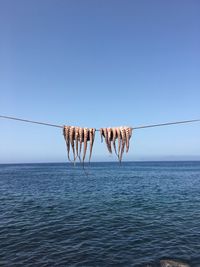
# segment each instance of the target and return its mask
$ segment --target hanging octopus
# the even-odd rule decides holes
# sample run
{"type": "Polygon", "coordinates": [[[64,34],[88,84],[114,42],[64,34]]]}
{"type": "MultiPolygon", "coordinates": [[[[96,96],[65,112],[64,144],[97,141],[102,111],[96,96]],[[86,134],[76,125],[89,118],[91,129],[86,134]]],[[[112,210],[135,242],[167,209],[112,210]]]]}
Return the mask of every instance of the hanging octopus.
{"type": "Polygon", "coordinates": [[[87,147],[88,140],[90,143],[90,148],[89,161],[91,160],[92,152],[94,141],[96,129],[94,128],[85,128],[70,126],[64,126],[63,129],[63,133],[66,143],[68,159],[70,161],[72,161],[70,157],[70,149],[72,149],[73,159],[74,164],[77,158],[77,156],[81,162],[81,158],[82,146],[83,144],[83,149],[82,162],[84,163],[87,151],[87,147]]]}
{"type": "Polygon", "coordinates": [[[112,146],[118,158],[119,162],[121,162],[125,148],[126,148],[126,153],[128,153],[129,149],[129,145],[131,136],[132,136],[132,127],[122,126],[121,127],[105,128],[101,128],[100,131],[101,141],[102,139],[102,142],[104,137],[105,141],[109,153],[112,153],[112,146]],[[118,150],[116,146],[116,141],[118,138],[118,150]]]}
{"type": "MultiPolygon", "coordinates": [[[[68,160],[75,162],[77,158],[84,163],[86,157],[88,146],[88,141],[90,146],[89,151],[89,163],[91,159],[92,153],[95,136],[96,128],[84,128],[72,126],[63,126],[63,133],[66,143],[67,150],[68,160]],[[71,160],[70,155],[70,150],[73,155],[73,160],[71,160]],[[83,151],[81,150],[83,146],[83,151]],[[80,158],[82,154],[82,159],[80,158]]],[[[125,149],[127,154],[129,150],[129,145],[132,134],[132,127],[122,126],[120,127],[116,127],[100,128],[101,141],[105,140],[106,145],[110,154],[114,149],[114,151],[118,158],[119,162],[121,162],[125,149]],[[116,140],[118,142],[116,145],[116,140]]]]}

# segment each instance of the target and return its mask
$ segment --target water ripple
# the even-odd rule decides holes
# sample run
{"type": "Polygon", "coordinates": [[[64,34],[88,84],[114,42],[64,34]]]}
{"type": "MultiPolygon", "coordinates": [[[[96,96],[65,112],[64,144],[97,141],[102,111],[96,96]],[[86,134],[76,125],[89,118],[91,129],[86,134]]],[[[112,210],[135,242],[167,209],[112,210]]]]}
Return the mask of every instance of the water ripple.
{"type": "Polygon", "coordinates": [[[121,167],[114,163],[94,163],[88,170],[90,176],[86,176],[79,165],[74,168],[70,165],[64,164],[36,164],[14,165],[0,165],[0,242],[1,246],[0,255],[0,266],[112,266],[144,266],[148,263],[155,264],[162,258],[176,258],[187,262],[196,267],[200,266],[200,169],[200,162],[182,162],[158,163],[124,163],[121,167]]]}

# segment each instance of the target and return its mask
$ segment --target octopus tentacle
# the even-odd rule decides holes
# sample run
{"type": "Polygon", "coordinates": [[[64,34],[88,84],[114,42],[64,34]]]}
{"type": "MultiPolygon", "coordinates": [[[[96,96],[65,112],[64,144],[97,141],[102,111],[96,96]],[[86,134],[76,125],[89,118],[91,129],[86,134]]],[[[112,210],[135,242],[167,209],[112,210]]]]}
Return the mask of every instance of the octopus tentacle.
{"type": "Polygon", "coordinates": [[[118,159],[120,159],[120,155],[121,147],[122,140],[121,131],[119,127],[118,126],[117,131],[118,145],[118,159]]]}
{"type": "Polygon", "coordinates": [[[79,160],[81,160],[80,156],[81,154],[83,140],[84,130],[83,128],[79,128],[79,160]]]}
{"type": "Polygon", "coordinates": [[[83,158],[83,162],[84,162],[86,154],[87,148],[88,133],[88,128],[84,128],[84,149],[83,158]]]}
{"type": "Polygon", "coordinates": [[[67,150],[68,160],[71,161],[70,157],[69,153],[70,155],[70,138],[69,134],[70,130],[70,126],[64,126],[63,131],[64,137],[66,142],[67,150]]]}
{"type": "Polygon", "coordinates": [[[122,160],[122,158],[124,151],[126,140],[126,132],[124,127],[120,127],[121,134],[122,138],[122,144],[121,148],[119,161],[121,162],[122,160]]]}
{"type": "Polygon", "coordinates": [[[113,145],[116,156],[117,155],[116,144],[117,134],[117,130],[114,126],[112,129],[113,135],[113,145]]]}
{"type": "Polygon", "coordinates": [[[105,140],[105,142],[108,149],[108,141],[107,128],[103,128],[103,132],[105,140]]]}
{"type": "Polygon", "coordinates": [[[126,142],[126,154],[128,152],[129,148],[129,138],[130,140],[129,135],[129,127],[125,127],[124,129],[125,129],[126,140],[125,144],[126,142]]]}
{"type": "Polygon", "coordinates": [[[126,152],[130,151],[129,150],[129,147],[130,139],[132,135],[132,128],[131,127],[127,127],[126,133],[127,131],[128,135],[128,146],[126,148],[126,152]]]}
{"type": "Polygon", "coordinates": [[[73,153],[74,158],[74,162],[75,162],[75,158],[76,160],[75,155],[75,149],[74,145],[75,133],[75,128],[76,127],[72,126],[70,128],[70,134],[69,132],[70,136],[70,141],[73,153]]]}
{"type": "Polygon", "coordinates": [[[79,143],[79,127],[75,127],[75,136],[76,150],[76,159],[79,155],[78,147],[79,143]]]}
{"type": "Polygon", "coordinates": [[[108,140],[108,130],[109,129],[105,128],[103,130],[105,138],[105,142],[108,150],[111,154],[112,152],[110,150],[110,148],[108,140]]]}
{"type": "Polygon", "coordinates": [[[95,136],[95,133],[96,129],[95,128],[91,128],[89,131],[90,141],[90,149],[89,162],[90,162],[92,154],[92,150],[95,136]]]}
{"type": "Polygon", "coordinates": [[[108,149],[111,154],[112,152],[111,142],[112,138],[112,128],[107,128],[108,137],[107,141],[108,139],[108,149]]]}

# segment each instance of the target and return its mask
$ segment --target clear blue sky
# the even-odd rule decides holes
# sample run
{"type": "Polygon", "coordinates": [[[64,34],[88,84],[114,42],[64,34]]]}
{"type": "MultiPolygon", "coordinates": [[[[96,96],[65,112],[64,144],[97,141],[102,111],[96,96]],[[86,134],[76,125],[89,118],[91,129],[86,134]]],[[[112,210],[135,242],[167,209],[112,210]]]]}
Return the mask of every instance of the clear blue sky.
{"type": "MultiPolygon", "coordinates": [[[[129,125],[136,125],[186,119],[200,118],[200,2],[191,0],[162,1],[158,0],[122,1],[107,1],[87,0],[83,1],[21,0],[1,0],[0,6],[0,114],[20,117],[63,124],[93,127],[129,125]]],[[[66,161],[65,145],[62,133],[59,129],[16,122],[0,119],[0,163],[11,162],[33,162],[66,161]]],[[[200,123],[148,129],[135,131],[132,139],[130,153],[123,159],[127,160],[176,159],[200,159],[200,123]]],[[[93,155],[93,160],[115,160],[114,156],[109,156],[104,144],[100,144],[99,136],[97,133],[93,155]]]]}

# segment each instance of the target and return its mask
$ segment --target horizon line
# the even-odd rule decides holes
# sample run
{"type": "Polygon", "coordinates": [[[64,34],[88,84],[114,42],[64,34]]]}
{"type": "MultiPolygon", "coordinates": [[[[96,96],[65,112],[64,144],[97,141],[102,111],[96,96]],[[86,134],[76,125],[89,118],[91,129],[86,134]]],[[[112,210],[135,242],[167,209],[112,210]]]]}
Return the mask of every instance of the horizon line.
{"type": "MultiPolygon", "coordinates": [[[[84,166],[85,164],[89,165],[93,163],[115,163],[121,165],[123,165],[123,163],[133,163],[150,162],[200,162],[200,159],[196,160],[135,160],[129,161],[127,160],[120,163],[121,162],[115,161],[100,161],[84,162],[84,166]]],[[[7,163],[0,163],[0,165],[12,165],[35,164],[66,164],[74,166],[74,162],[64,162],[62,161],[58,162],[52,161],[54,162],[25,162],[7,163]]],[[[75,165],[82,165],[82,162],[75,162],[75,165]]]]}

